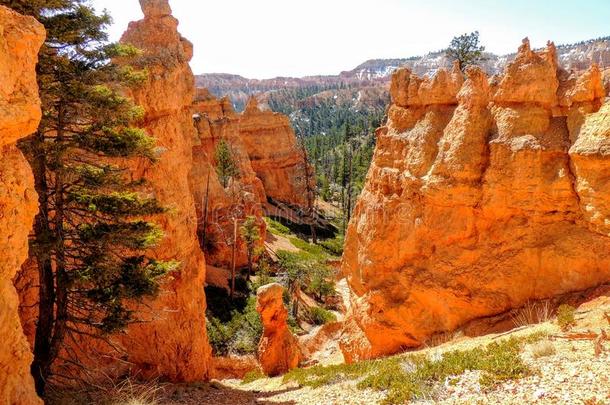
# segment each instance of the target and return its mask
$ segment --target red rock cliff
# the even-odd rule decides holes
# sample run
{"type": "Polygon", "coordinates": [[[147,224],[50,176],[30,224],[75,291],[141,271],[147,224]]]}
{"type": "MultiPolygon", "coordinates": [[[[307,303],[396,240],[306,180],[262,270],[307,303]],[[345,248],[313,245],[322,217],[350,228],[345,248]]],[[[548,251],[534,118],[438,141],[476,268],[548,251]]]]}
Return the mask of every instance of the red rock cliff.
{"type": "Polygon", "coordinates": [[[3,341],[0,345],[0,404],[27,405],[42,403],[36,395],[30,371],[32,355],[20,324],[18,313],[19,300],[11,280],[28,256],[28,237],[37,209],[37,199],[34,189],[34,181],[29,164],[16,146],[16,141],[36,131],[41,115],[35,73],[38,51],[45,37],[44,28],[32,18],[22,16],[0,5],[0,337],[3,341]]]}
{"type": "MultiPolygon", "coordinates": [[[[241,139],[239,131],[240,116],[235,113],[229,100],[225,98],[221,100],[214,98],[206,89],[198,89],[193,108],[198,137],[193,148],[193,157],[194,163],[190,179],[196,206],[198,219],[198,231],[200,240],[205,246],[207,263],[228,269],[231,263],[232,249],[228,242],[232,243],[233,229],[233,218],[237,218],[241,224],[247,215],[256,217],[260,228],[260,233],[264,238],[266,227],[263,217],[263,203],[266,199],[264,186],[254,171],[250,162],[250,158],[241,139]],[[215,169],[215,151],[221,139],[225,141],[231,150],[239,171],[239,177],[225,189],[221,184],[215,169]]],[[[237,249],[236,266],[241,267],[248,263],[244,243],[239,239],[237,249]]]]}
{"type": "Polygon", "coordinates": [[[554,45],[540,53],[533,52],[525,39],[516,58],[500,77],[487,78],[477,67],[468,69],[465,80],[459,71],[440,71],[435,77],[419,79],[403,68],[394,74],[391,91],[392,99],[387,126],[379,129],[376,149],[367,180],[348,230],[342,268],[355,295],[343,347],[347,360],[388,354],[423,344],[434,333],[452,331],[469,320],[500,313],[532,301],[571,291],[581,290],[610,281],[610,176],[610,106],[599,109],[604,96],[601,74],[595,65],[578,78],[558,69],[554,45]]]}
{"type": "Polygon", "coordinates": [[[240,137],[250,158],[253,170],[263,183],[266,197],[281,202],[303,207],[306,203],[306,197],[302,183],[302,158],[298,152],[297,139],[287,116],[267,110],[260,110],[256,98],[252,97],[240,118],[240,137]]]}
{"type": "Polygon", "coordinates": [[[131,23],[121,41],[134,45],[144,52],[135,66],[148,69],[148,81],[132,93],[135,101],[145,109],[146,115],[143,127],[155,138],[162,151],[159,162],[153,165],[143,161],[134,169],[149,181],[152,193],[165,205],[172,210],[159,221],[167,237],[155,251],[158,258],[181,261],[181,265],[158,299],[150,304],[157,317],[151,322],[130,327],[124,342],[131,362],[135,364],[144,377],[160,376],[173,381],[190,381],[204,379],[208,374],[210,351],[206,335],[205,318],[206,301],[203,288],[205,280],[205,261],[196,236],[197,219],[193,197],[187,180],[192,167],[192,148],[196,134],[192,122],[191,105],[194,94],[194,79],[188,63],[192,56],[193,46],[177,32],[178,21],[173,17],[167,0],[139,0],[145,15],[143,20],[131,23]]]}

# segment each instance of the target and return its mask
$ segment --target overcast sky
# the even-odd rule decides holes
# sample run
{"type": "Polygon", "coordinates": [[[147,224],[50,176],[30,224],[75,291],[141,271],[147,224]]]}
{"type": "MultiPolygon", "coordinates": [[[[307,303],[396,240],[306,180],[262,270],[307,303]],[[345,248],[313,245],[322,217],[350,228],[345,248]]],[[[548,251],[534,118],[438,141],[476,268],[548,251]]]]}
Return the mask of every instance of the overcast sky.
{"type": "MultiPolygon", "coordinates": [[[[368,59],[377,58],[394,58],[414,56],[445,48],[455,35],[476,30],[480,31],[482,41],[489,51],[500,54],[515,52],[523,37],[529,36],[534,47],[543,46],[549,38],[559,44],[610,35],[610,0],[299,0],[169,0],[175,15],[179,20],[181,33],[195,44],[195,54],[191,64],[195,73],[234,73],[250,78],[269,78],[277,76],[298,76],[321,74],[336,74],[344,70],[349,70],[368,59]]],[[[90,0],[98,9],[108,9],[114,19],[111,35],[113,39],[118,39],[129,21],[142,18],[138,0],[90,0]]]]}

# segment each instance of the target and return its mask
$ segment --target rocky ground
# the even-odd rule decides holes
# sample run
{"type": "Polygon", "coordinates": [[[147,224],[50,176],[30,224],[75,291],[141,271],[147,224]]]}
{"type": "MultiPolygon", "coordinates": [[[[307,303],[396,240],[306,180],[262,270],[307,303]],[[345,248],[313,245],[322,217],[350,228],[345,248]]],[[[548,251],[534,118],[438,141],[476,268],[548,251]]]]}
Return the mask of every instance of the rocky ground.
{"type": "MultiPolygon", "coordinates": [[[[604,330],[610,333],[610,295],[603,295],[578,307],[575,314],[576,324],[569,332],[561,331],[555,319],[540,324],[520,327],[510,332],[473,338],[455,336],[450,341],[439,346],[418,351],[417,353],[440,358],[444,352],[455,350],[466,350],[511,337],[522,337],[542,332],[546,337],[536,343],[526,345],[520,355],[533,371],[532,375],[518,380],[501,383],[487,389],[479,384],[480,371],[469,371],[446,379],[432,390],[434,397],[421,399],[412,402],[422,404],[522,404],[526,403],[549,404],[574,404],[595,405],[610,404],[610,341],[606,340],[597,345],[594,337],[604,330]]],[[[234,405],[249,404],[301,404],[305,405],[332,404],[374,404],[383,403],[387,393],[368,389],[362,390],[356,386],[359,380],[343,381],[314,388],[300,386],[294,382],[283,384],[282,377],[260,379],[246,384],[238,380],[214,381],[210,383],[189,385],[169,385],[161,387],[147,400],[137,403],[148,404],[188,405],[201,404],[234,405]]]]}

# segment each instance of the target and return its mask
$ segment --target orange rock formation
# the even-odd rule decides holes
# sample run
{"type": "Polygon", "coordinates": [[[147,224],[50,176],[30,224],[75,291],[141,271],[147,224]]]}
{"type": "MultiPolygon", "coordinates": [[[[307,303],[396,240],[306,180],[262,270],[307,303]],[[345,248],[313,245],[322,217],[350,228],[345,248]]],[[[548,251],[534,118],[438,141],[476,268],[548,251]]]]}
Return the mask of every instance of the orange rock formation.
{"type": "MultiPolygon", "coordinates": [[[[261,235],[265,235],[265,224],[262,218],[264,214],[283,217],[299,224],[304,220],[299,214],[306,203],[304,181],[303,159],[297,145],[297,139],[287,116],[259,108],[255,98],[251,98],[245,111],[241,115],[235,112],[228,98],[216,99],[205,89],[198,89],[193,106],[193,115],[198,134],[198,138],[193,149],[194,167],[190,177],[197,208],[200,241],[205,245],[208,262],[215,266],[226,267],[230,266],[232,246],[226,242],[231,241],[233,232],[233,218],[239,218],[240,223],[248,214],[257,217],[261,235]],[[238,165],[239,177],[224,189],[221,185],[216,174],[215,150],[222,139],[228,144],[238,165]]],[[[238,243],[236,266],[241,267],[247,263],[245,247],[241,239],[238,243]]],[[[331,226],[319,218],[316,226],[325,231],[331,226]]]]}
{"type": "Polygon", "coordinates": [[[173,17],[167,0],[139,0],[145,15],[143,20],[130,24],[121,41],[134,45],[144,52],[135,66],[148,69],[148,80],[143,86],[133,91],[133,99],[146,110],[143,126],[155,139],[162,152],[158,163],[154,164],[144,161],[135,167],[137,174],[142,174],[149,182],[151,192],[172,211],[159,220],[166,236],[155,252],[156,256],[163,259],[180,261],[181,265],[156,301],[149,303],[156,315],[153,321],[130,327],[123,342],[130,362],[135,364],[143,377],[161,377],[173,381],[188,381],[201,380],[207,376],[210,362],[210,349],[207,339],[205,321],[206,302],[203,288],[205,280],[205,261],[196,236],[197,219],[188,177],[193,165],[192,150],[196,133],[192,123],[191,105],[194,95],[194,78],[188,63],[192,56],[193,46],[177,32],[178,21],[173,17]]]}
{"type": "Polygon", "coordinates": [[[16,146],[16,141],[36,131],[41,115],[35,73],[38,51],[45,37],[44,27],[32,18],[20,15],[0,5],[0,335],[2,339],[0,346],[0,404],[27,405],[42,403],[35,392],[30,370],[32,355],[20,324],[18,313],[19,299],[11,281],[28,254],[28,237],[37,209],[37,199],[34,189],[34,181],[29,164],[16,146]]]}
{"type": "Polygon", "coordinates": [[[303,185],[302,158],[298,151],[297,140],[288,117],[282,114],[260,109],[254,96],[249,101],[240,119],[240,137],[250,158],[253,170],[262,181],[267,199],[298,206],[303,206],[307,203],[303,185]]]}
{"type": "Polygon", "coordinates": [[[278,375],[297,367],[302,357],[297,339],[292,334],[288,328],[287,322],[288,314],[283,302],[283,288],[280,284],[272,283],[259,288],[257,291],[257,304],[256,308],[261,317],[264,329],[258,349],[258,355],[259,361],[263,370],[267,375],[272,376],[278,375]]]}
{"type": "Polygon", "coordinates": [[[553,43],[542,53],[533,52],[525,39],[517,56],[502,76],[489,79],[476,66],[468,69],[465,82],[458,71],[440,71],[435,77],[419,79],[403,68],[394,74],[388,124],[378,130],[374,159],[347,233],[342,269],[354,294],[342,347],[347,360],[391,354],[424,343],[432,334],[454,330],[471,319],[498,314],[533,300],[584,289],[610,281],[610,176],[610,110],[608,104],[599,111],[604,95],[600,70],[595,65],[578,78],[558,68],[553,43]]]}
{"type": "MultiPolygon", "coordinates": [[[[198,232],[200,240],[206,249],[206,259],[208,264],[226,268],[230,267],[232,256],[233,219],[237,219],[241,224],[247,215],[257,217],[261,236],[265,236],[266,226],[263,218],[263,203],[266,199],[263,185],[252,168],[249,156],[241,139],[239,131],[239,115],[235,113],[229,100],[225,98],[221,100],[215,99],[206,89],[198,89],[193,108],[198,137],[193,148],[193,169],[189,175],[196,206],[198,221],[198,232]],[[216,173],[215,150],[221,140],[225,141],[231,149],[239,171],[239,177],[225,189],[221,184],[216,173]]],[[[247,264],[246,248],[240,238],[237,247],[236,266],[241,267],[247,264]]]]}

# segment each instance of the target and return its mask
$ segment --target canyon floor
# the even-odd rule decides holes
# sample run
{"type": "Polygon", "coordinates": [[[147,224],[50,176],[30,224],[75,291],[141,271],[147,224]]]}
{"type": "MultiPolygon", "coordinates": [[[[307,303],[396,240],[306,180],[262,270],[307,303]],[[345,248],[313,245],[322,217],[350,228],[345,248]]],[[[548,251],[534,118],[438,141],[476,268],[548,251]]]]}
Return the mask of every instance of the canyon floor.
{"type": "MultiPolygon", "coordinates": [[[[339,365],[336,357],[310,370],[318,370],[312,374],[305,368],[290,373],[287,377],[259,378],[252,381],[228,380],[191,384],[150,384],[143,387],[135,385],[123,386],[113,400],[102,402],[114,405],[182,405],[301,404],[305,405],[332,404],[369,404],[402,403],[393,401],[390,390],[384,388],[383,381],[372,384],[373,388],[362,388],[362,382],[377,370],[391,375],[391,365],[398,364],[407,371],[413,364],[409,359],[419,357],[429,359],[433,364],[456,353],[463,353],[513,342],[520,342],[518,355],[529,370],[520,378],[493,381],[483,384],[482,370],[469,370],[453,375],[444,372],[445,377],[429,384],[424,394],[404,403],[433,404],[519,404],[528,403],[551,404],[576,404],[595,405],[610,404],[610,341],[602,336],[604,332],[610,333],[610,288],[577,307],[574,313],[575,323],[567,332],[561,329],[556,318],[549,317],[544,323],[519,326],[508,332],[471,338],[458,334],[447,337],[447,342],[438,345],[372,362],[373,368],[339,365]],[[326,374],[319,370],[328,370],[326,374]]],[[[508,360],[500,357],[495,361],[508,360]]]]}

